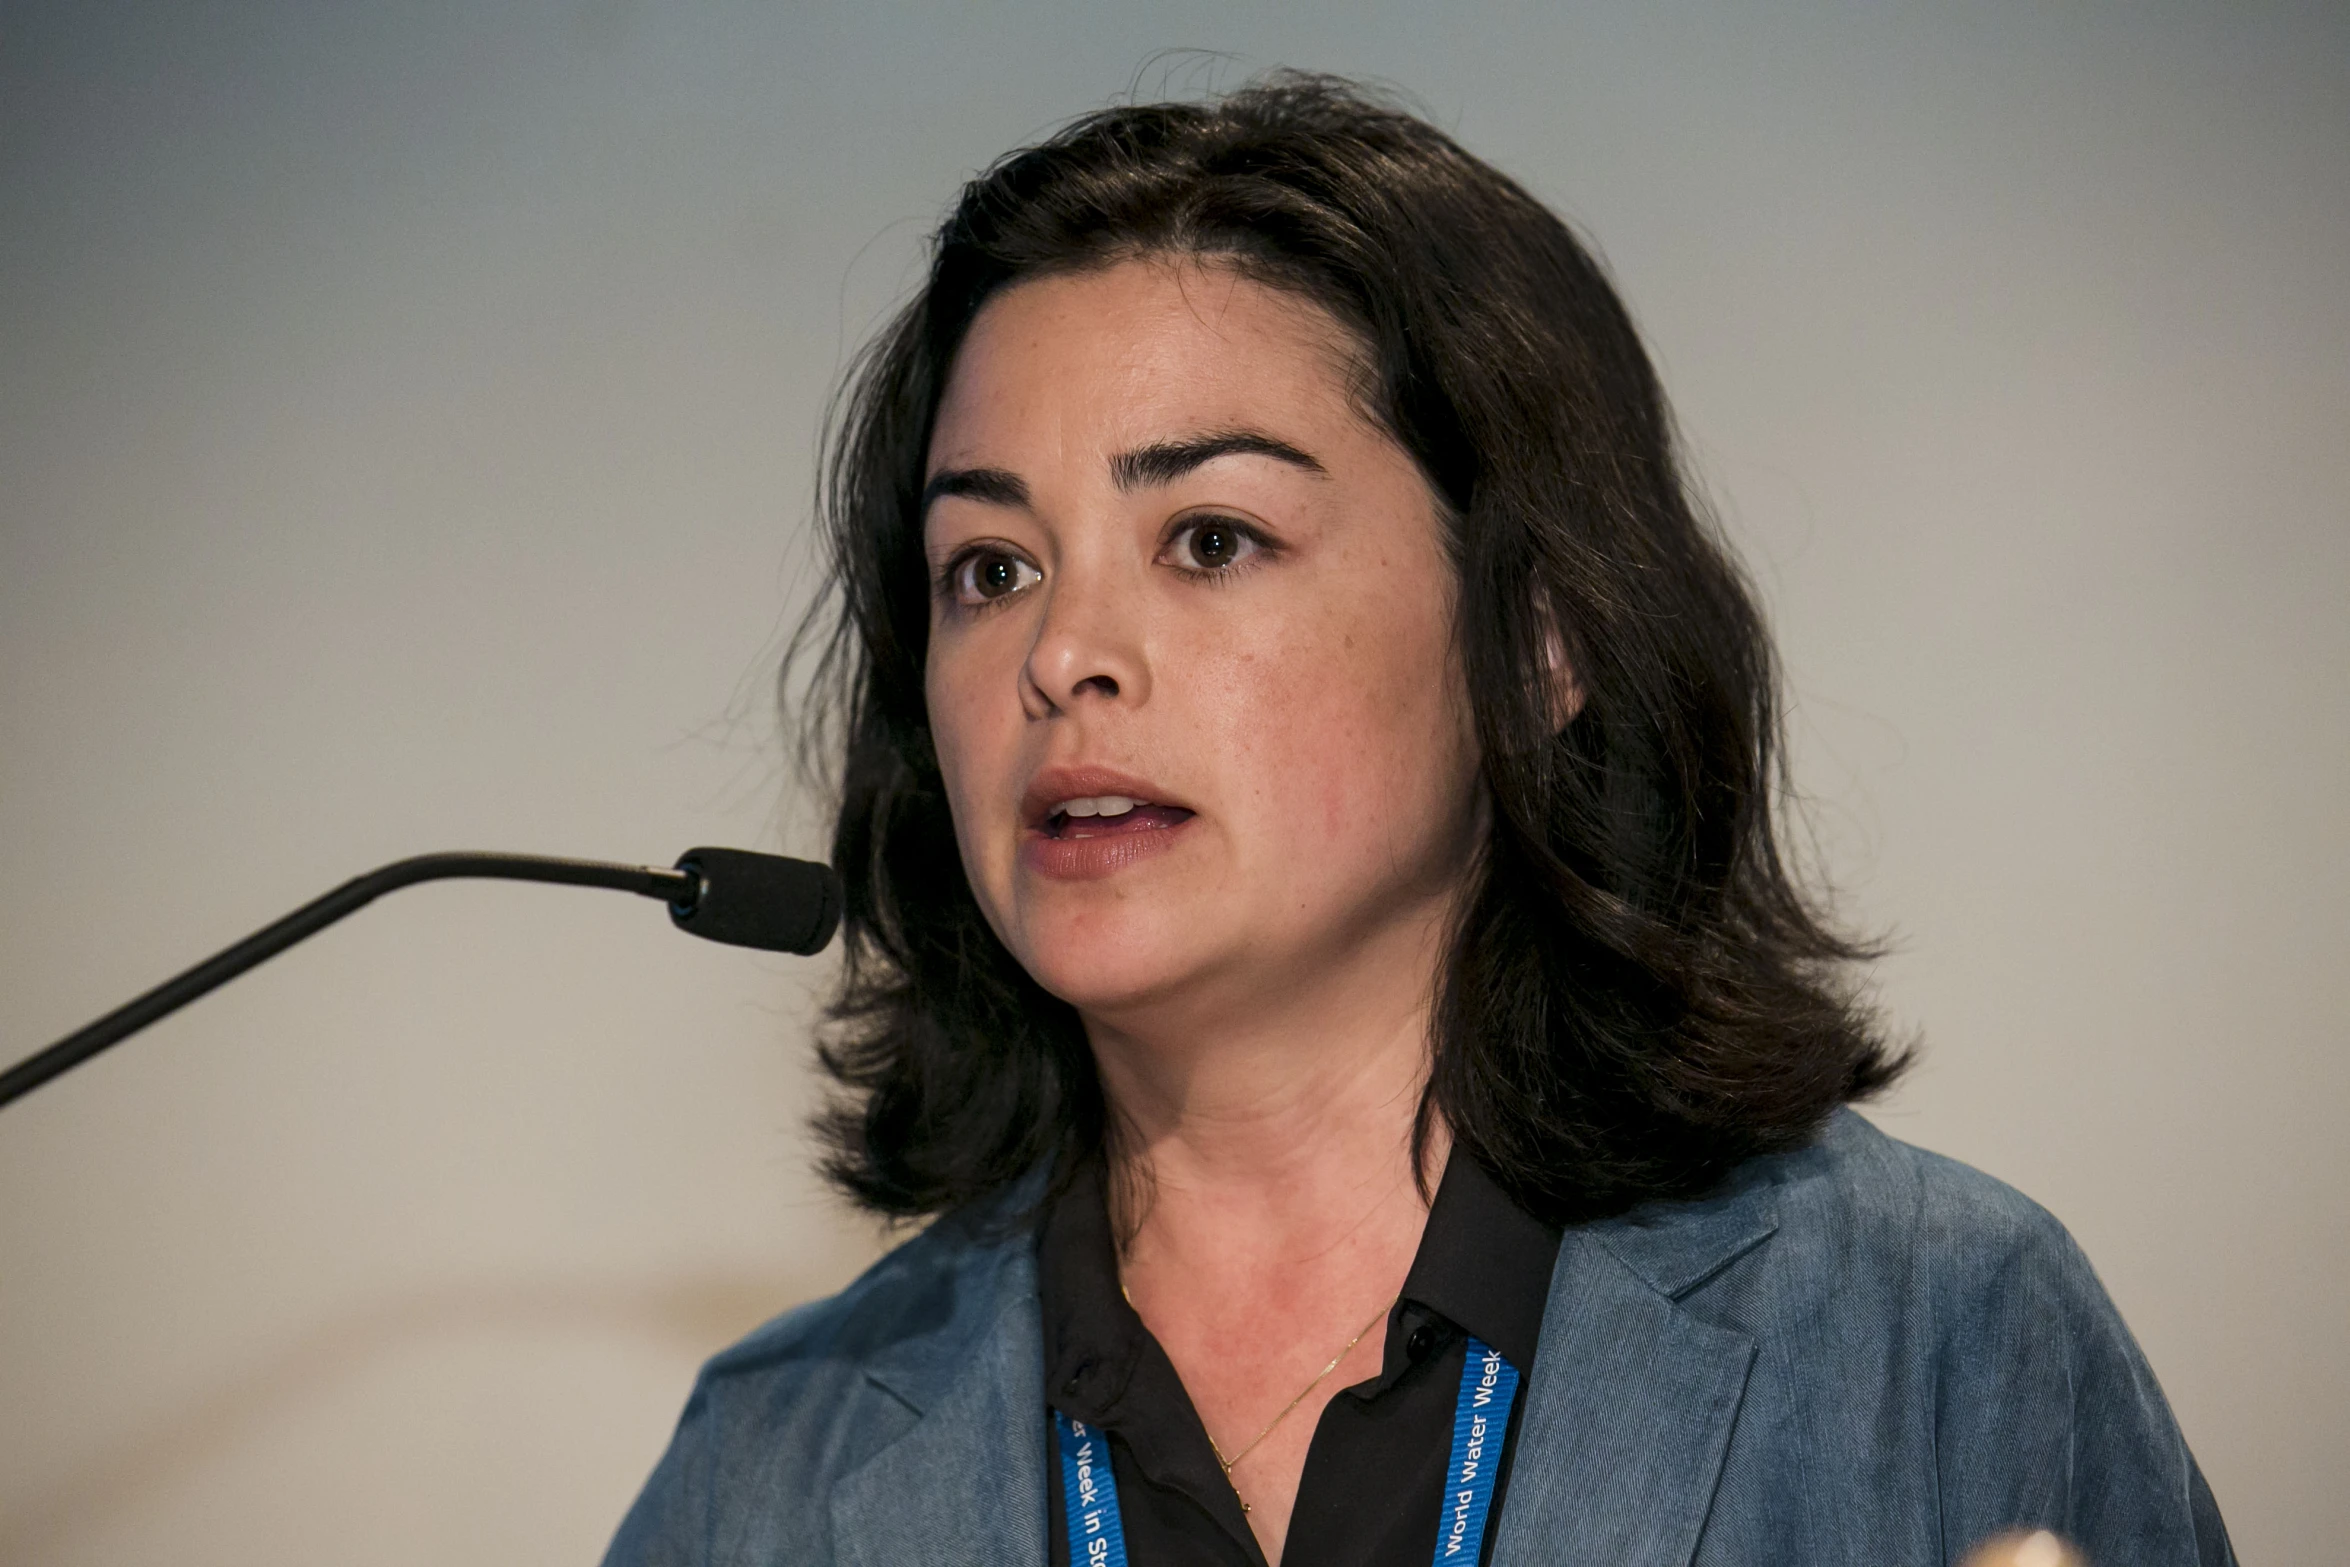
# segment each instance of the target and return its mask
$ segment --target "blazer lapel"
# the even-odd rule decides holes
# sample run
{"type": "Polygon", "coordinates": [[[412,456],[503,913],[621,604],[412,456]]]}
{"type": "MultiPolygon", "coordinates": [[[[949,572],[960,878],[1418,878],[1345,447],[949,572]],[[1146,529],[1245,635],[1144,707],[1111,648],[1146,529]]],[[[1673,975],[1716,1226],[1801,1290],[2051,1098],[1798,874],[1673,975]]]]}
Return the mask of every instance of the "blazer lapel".
{"type": "Polygon", "coordinates": [[[981,1567],[1045,1562],[1045,1430],[1041,1323],[1032,1246],[1018,1241],[1005,1247],[991,1278],[963,1291],[946,1325],[869,1370],[867,1397],[891,1398],[912,1409],[919,1418],[907,1433],[836,1483],[828,1505],[836,1560],[866,1567],[981,1567]]]}
{"type": "Polygon", "coordinates": [[[1775,1231],[1765,1188],[1569,1231],[1561,1247],[1495,1541],[1493,1566],[1686,1567],[1694,1554],[1725,1456],[1755,1350],[1747,1335],[1698,1320],[1679,1300],[1775,1231]]]}

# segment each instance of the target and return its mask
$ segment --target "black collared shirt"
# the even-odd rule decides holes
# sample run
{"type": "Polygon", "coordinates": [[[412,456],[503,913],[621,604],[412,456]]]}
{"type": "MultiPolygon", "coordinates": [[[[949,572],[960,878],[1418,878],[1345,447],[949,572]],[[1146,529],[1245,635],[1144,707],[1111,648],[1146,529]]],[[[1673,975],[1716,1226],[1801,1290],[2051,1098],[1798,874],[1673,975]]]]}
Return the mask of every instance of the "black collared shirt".
{"type": "MultiPolygon", "coordinates": [[[[1449,1159],[1401,1297],[1389,1315],[1381,1374],[1332,1396],[1318,1421],[1305,1463],[1284,1549],[1284,1567],[1421,1567],[1433,1558],[1467,1336],[1474,1334],[1529,1375],[1561,1234],[1514,1204],[1465,1153],[1449,1159]]],[[[1107,1433],[1128,1549],[1133,1567],[1266,1567],[1264,1558],[1172,1363],[1122,1295],[1099,1165],[1083,1170],[1046,1214],[1039,1251],[1048,1403],[1107,1433]]],[[[1058,1456],[1048,1461],[1050,1562],[1069,1567],[1058,1456]]],[[[1492,1515],[1498,1520],[1523,1403],[1512,1409],[1492,1515]]]]}

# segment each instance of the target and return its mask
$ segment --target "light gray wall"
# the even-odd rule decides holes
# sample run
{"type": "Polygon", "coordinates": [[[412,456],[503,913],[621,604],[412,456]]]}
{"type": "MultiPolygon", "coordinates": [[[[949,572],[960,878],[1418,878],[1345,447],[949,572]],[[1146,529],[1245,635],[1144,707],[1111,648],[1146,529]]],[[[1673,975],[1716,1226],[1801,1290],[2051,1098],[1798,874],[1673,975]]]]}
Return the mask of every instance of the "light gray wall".
{"type": "MultiPolygon", "coordinates": [[[[2251,1562],[2328,1564],[2350,1534],[2350,1180],[2345,792],[2350,766],[2350,28],[2340,7],[1139,5],[648,7],[19,4],[0,12],[0,885],[0,1057],[20,1055],[357,869],[428,847],[487,846],[662,860],[699,841],[813,849],[768,710],[771,658],[808,585],[804,533],[817,419],[844,353],[910,280],[920,232],[967,170],[1126,86],[1168,45],[1234,54],[1153,64],[1144,85],[1181,91],[1284,62],[1389,78],[1597,237],[1650,335],[1710,488],[1782,627],[1804,786],[1851,911],[1900,935],[1882,996],[1931,1053],[1880,1121],[2016,1182],[2073,1226],[2150,1352],[2251,1562]]],[[[0,1116],[0,1559],[13,1564],[544,1563],[591,1560],[663,1441],[696,1359],[772,1311],[838,1285],[878,1246],[807,1174],[805,1023],[819,967],[676,940],[653,905],[559,890],[475,886],[406,892],[0,1116]]]]}

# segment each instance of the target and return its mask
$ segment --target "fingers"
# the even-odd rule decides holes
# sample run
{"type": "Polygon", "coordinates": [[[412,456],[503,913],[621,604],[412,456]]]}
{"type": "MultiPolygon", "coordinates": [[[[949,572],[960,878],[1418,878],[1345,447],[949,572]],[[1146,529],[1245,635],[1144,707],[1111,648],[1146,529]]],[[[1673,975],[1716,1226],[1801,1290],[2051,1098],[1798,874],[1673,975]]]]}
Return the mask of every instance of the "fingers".
{"type": "Polygon", "coordinates": [[[2003,1535],[1984,1542],[1965,1558],[1963,1567],[2086,1567],[2084,1559],[2053,1532],[2041,1531],[2003,1535]]]}

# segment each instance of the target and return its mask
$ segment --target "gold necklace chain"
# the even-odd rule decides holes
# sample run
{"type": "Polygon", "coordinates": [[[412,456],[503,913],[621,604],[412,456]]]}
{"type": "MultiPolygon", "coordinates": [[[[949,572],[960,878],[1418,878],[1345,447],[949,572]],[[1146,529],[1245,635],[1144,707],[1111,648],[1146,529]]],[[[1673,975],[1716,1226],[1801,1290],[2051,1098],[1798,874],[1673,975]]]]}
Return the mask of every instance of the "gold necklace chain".
{"type": "MultiPolygon", "coordinates": [[[[1370,1319],[1310,1381],[1239,1451],[1227,1459],[1211,1432],[1207,1434],[1211,1450],[1237,1497],[1238,1489],[1231,1478],[1233,1469],[1259,1445],[1343,1362],[1368,1332],[1390,1313],[1400,1298],[1399,1294],[1370,1319]]],[[[1121,1293],[1131,1309],[1134,1305],[1125,1280],[1120,1278],[1121,1293]]],[[[1249,1503],[1241,1497],[1243,1513],[1250,1512],[1249,1503]]]]}

